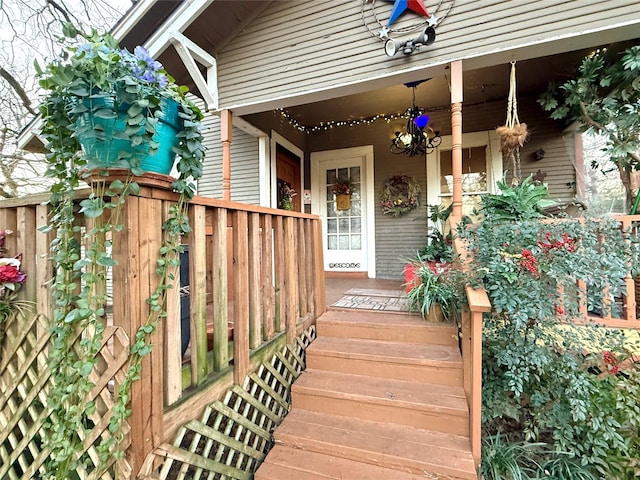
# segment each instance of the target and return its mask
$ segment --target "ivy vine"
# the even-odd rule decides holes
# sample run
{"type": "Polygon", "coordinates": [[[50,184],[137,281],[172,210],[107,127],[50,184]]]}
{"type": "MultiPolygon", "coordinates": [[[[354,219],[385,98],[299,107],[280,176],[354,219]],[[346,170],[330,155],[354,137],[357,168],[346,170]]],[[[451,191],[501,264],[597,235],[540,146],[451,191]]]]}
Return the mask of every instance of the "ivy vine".
{"type": "MultiPolygon", "coordinates": [[[[111,247],[124,227],[121,218],[127,197],[140,193],[135,175],[140,174],[140,154],[135,151],[124,158],[131,168],[125,179],[110,181],[106,170],[86,171],[86,158],[75,135],[79,127],[73,114],[79,96],[94,96],[96,83],[80,76],[97,72],[105,89],[112,80],[102,78],[106,70],[100,66],[101,58],[113,63],[124,56],[111,36],[93,33],[83,37],[91,43],[85,50],[69,47],[64,59],[71,57],[71,63],[53,62],[41,75],[40,85],[48,91],[40,110],[43,122],[42,134],[46,141],[47,176],[54,179],[50,197],[51,215],[45,231],[56,232],[50,250],[55,269],[52,291],[54,304],[50,361],[52,385],[47,397],[47,404],[51,413],[45,425],[43,442],[50,453],[44,477],[48,479],[78,478],[77,470],[90,469],[98,477],[125,455],[122,449],[123,427],[131,412],[129,408],[131,385],[140,378],[142,359],[153,350],[148,338],[166,316],[166,297],[174,279],[173,272],[179,265],[182,237],[190,233],[186,207],[194,192],[194,183],[202,174],[204,151],[199,122],[203,115],[192,102],[185,99],[180,106],[183,128],[179,135],[179,145],[174,149],[179,155],[178,170],[180,178],[171,185],[179,196],[162,228],[165,233],[156,267],[159,278],[158,286],[148,299],[150,314],[133,338],[124,377],[117,390],[107,435],[103,435],[97,449],[100,463],[94,468],[88,454],[81,455],[88,432],[94,427],[91,418],[97,407],[88,397],[94,386],[90,379],[103,343],[107,300],[106,281],[116,263],[111,253],[111,247]],[[90,173],[90,195],[76,204],[76,191],[90,173]],[[73,68],[73,59],[85,62],[88,57],[93,63],[89,70],[73,68]],[[75,220],[79,214],[87,220],[85,229],[75,220]],[[94,50],[98,53],[93,58],[87,54],[94,50]]],[[[155,150],[153,135],[157,114],[154,108],[159,103],[149,95],[159,95],[146,85],[137,88],[134,79],[124,80],[118,75],[111,85],[123,92],[115,97],[134,107],[126,109],[128,130],[121,135],[130,135],[136,145],[149,136],[150,152],[155,150]],[[149,134],[140,135],[140,127],[149,134]]],[[[170,79],[171,97],[179,100],[185,93],[184,87],[173,87],[170,79]]],[[[144,57],[143,62],[153,66],[155,73],[165,74],[152,59],[144,57]]],[[[74,38],[79,33],[71,26],[67,26],[64,33],[74,38]]]]}

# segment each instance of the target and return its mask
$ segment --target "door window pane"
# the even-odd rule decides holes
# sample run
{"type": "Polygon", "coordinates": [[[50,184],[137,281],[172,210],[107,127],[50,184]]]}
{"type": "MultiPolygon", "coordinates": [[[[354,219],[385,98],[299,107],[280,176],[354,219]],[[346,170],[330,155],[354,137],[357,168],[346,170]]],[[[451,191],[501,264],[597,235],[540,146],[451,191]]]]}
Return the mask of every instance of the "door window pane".
{"type": "Polygon", "coordinates": [[[359,166],[333,169],[326,170],[326,192],[327,242],[329,250],[360,250],[362,243],[362,232],[361,179],[361,169],[359,166]],[[345,210],[337,210],[337,195],[333,193],[333,188],[336,183],[349,183],[351,188],[350,199],[350,208],[345,210]]]}

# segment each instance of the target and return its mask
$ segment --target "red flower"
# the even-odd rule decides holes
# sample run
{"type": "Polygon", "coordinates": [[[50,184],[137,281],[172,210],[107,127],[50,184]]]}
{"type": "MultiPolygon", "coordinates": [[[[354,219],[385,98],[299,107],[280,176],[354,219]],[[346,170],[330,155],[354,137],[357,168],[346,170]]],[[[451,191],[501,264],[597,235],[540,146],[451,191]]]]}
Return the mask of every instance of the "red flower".
{"type": "Polygon", "coordinates": [[[552,241],[551,240],[552,233],[547,231],[544,235],[544,241],[539,241],[538,245],[544,253],[548,253],[550,250],[557,249],[563,249],[573,253],[576,249],[576,239],[569,237],[567,233],[563,233],[560,240],[552,241]]]}
{"type": "Polygon", "coordinates": [[[620,371],[620,361],[614,353],[610,351],[603,351],[603,359],[607,367],[607,371],[611,374],[618,374],[620,371]]]}
{"type": "Polygon", "coordinates": [[[557,305],[555,307],[555,313],[558,315],[563,315],[565,314],[565,310],[564,307],[557,305]]]}
{"type": "Polygon", "coordinates": [[[20,272],[18,268],[12,265],[0,265],[0,282],[21,283],[21,278],[25,275],[20,272]]]}

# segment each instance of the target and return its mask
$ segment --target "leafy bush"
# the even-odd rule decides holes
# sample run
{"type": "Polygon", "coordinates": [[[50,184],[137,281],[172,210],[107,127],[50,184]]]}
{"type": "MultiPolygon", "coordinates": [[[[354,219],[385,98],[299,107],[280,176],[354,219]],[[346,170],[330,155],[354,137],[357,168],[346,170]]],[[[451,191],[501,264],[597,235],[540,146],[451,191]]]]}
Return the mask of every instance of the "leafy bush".
{"type": "MultiPolygon", "coordinates": [[[[492,304],[492,313],[485,318],[483,334],[483,434],[490,438],[502,431],[510,443],[534,442],[548,444],[548,449],[537,457],[536,478],[594,478],[630,479],[639,474],[637,461],[640,444],[640,365],[625,347],[627,340],[623,333],[591,325],[579,329],[566,327],[571,320],[582,316],[580,309],[585,294],[578,286],[579,279],[589,286],[588,310],[606,313],[625,291],[624,279],[628,257],[636,252],[625,240],[617,223],[612,220],[564,220],[556,222],[544,222],[534,219],[504,223],[504,216],[488,217],[477,228],[459,231],[472,253],[469,268],[473,274],[472,281],[486,289],[492,304]]],[[[530,461],[520,458],[522,473],[528,473],[532,467],[530,461]]],[[[509,475],[498,478],[528,478],[509,475]]]]}

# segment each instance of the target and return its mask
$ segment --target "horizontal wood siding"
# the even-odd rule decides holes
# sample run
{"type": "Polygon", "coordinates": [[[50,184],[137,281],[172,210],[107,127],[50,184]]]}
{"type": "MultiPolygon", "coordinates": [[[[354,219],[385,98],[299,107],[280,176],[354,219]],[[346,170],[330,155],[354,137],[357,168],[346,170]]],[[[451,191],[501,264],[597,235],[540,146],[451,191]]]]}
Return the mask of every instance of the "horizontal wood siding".
{"type": "MultiPolygon", "coordinates": [[[[386,86],[398,80],[390,78],[395,75],[409,76],[414,70],[429,73],[442,72],[442,66],[455,59],[474,59],[464,63],[466,69],[503,63],[515,56],[519,60],[592,46],[610,41],[633,38],[640,29],[640,3],[635,0],[566,1],[558,0],[541,0],[536,2],[493,0],[457,1],[449,14],[437,30],[438,36],[435,43],[410,56],[399,55],[391,59],[384,55],[382,42],[369,33],[363,24],[360,1],[315,0],[317,1],[274,2],[218,54],[220,101],[223,106],[236,107],[274,100],[282,106],[288,106],[287,98],[367,81],[370,88],[386,86]],[[599,32],[597,36],[585,34],[599,32]]],[[[392,5],[377,1],[375,10],[383,13],[392,5]]],[[[388,16],[378,15],[384,23],[388,16]]],[[[325,93],[325,98],[330,98],[334,93],[325,93]]],[[[402,35],[396,34],[394,38],[403,39],[402,35]]],[[[414,22],[408,12],[405,17],[414,22]]]]}
{"type": "MultiPolygon", "coordinates": [[[[259,177],[259,150],[258,139],[234,127],[232,135],[231,154],[231,200],[256,205],[260,203],[259,177]]],[[[198,185],[198,195],[222,198],[222,144],[220,138],[220,118],[215,115],[207,115],[205,122],[205,144],[207,148],[203,175],[198,185]]]]}

